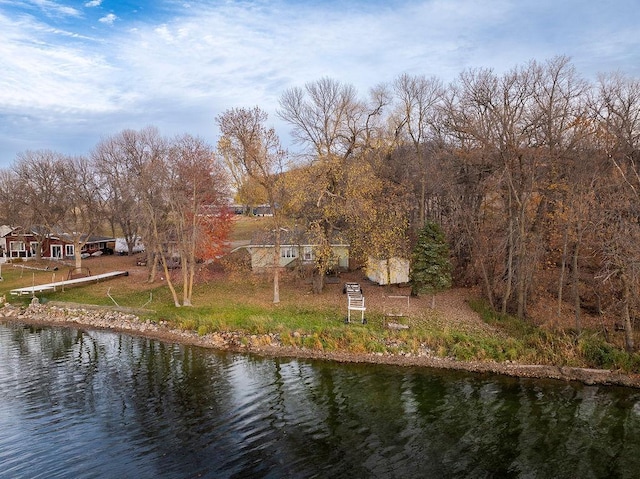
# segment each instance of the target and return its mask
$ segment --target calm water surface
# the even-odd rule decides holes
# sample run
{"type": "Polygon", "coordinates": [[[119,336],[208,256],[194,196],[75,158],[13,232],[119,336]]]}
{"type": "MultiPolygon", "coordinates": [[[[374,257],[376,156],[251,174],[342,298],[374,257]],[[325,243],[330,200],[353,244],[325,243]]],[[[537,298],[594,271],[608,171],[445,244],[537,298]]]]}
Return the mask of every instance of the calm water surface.
{"type": "Polygon", "coordinates": [[[317,478],[510,477],[543,478],[640,477],[640,390],[599,387],[548,381],[522,380],[439,371],[370,365],[347,365],[292,359],[266,359],[168,344],[106,332],[0,325],[0,478],[317,478]]]}

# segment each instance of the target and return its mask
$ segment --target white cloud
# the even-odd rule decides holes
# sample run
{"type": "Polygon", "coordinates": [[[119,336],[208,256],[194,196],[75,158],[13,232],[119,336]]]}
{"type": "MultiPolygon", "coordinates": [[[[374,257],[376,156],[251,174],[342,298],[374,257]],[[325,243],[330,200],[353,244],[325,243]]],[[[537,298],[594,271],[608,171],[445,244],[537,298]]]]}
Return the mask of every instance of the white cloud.
{"type": "Polygon", "coordinates": [[[113,25],[113,24],[118,17],[114,14],[112,13],[110,13],[105,16],[99,19],[99,22],[104,23],[109,25],[113,25]]]}
{"type": "MultiPolygon", "coordinates": [[[[273,123],[279,97],[285,89],[327,76],[355,86],[362,95],[378,82],[391,81],[403,72],[453,79],[466,67],[481,66],[504,70],[534,59],[542,61],[556,54],[570,54],[582,74],[594,67],[594,53],[600,70],[620,69],[639,75],[639,40],[631,23],[621,17],[615,29],[579,16],[577,4],[571,6],[572,15],[559,13],[550,20],[551,0],[497,0],[481,6],[475,0],[402,0],[370,2],[297,2],[287,0],[232,2],[189,1],[189,8],[183,8],[179,0],[161,4],[176,9],[173,17],[164,14],[161,21],[137,15],[134,21],[117,10],[99,20],[115,28],[89,29],[86,22],[58,23],[16,15],[9,17],[0,12],[0,111],[5,127],[16,139],[42,128],[42,137],[57,128],[95,140],[125,128],[139,128],[154,123],[166,134],[185,132],[213,136],[215,116],[228,107],[258,105],[268,112],[273,123]],[[29,128],[8,126],[23,120],[5,121],[6,115],[29,118],[29,128]],[[596,31],[589,43],[584,35],[596,31]],[[580,18],[578,26],[571,21],[574,17],[580,18]]],[[[63,6],[50,0],[32,0],[44,9],[63,6]]],[[[50,148],[57,149],[57,137],[52,134],[50,148]]],[[[85,1],[84,6],[96,6],[100,0],[85,1]]],[[[0,136],[0,151],[6,150],[4,141],[0,136]]]]}
{"type": "Polygon", "coordinates": [[[56,114],[67,111],[73,115],[79,112],[106,112],[115,110],[114,99],[123,96],[109,78],[114,74],[115,69],[104,56],[92,50],[92,44],[84,38],[71,39],[72,43],[64,43],[59,40],[60,35],[47,26],[26,18],[19,20],[6,18],[0,13],[0,60],[3,67],[3,73],[0,77],[0,112],[22,112],[26,115],[30,115],[34,112],[56,114]]]}
{"type": "Polygon", "coordinates": [[[84,6],[89,8],[93,7],[97,7],[101,5],[102,4],[102,0],[90,0],[85,3],[84,6]]]}
{"type": "Polygon", "coordinates": [[[81,15],[80,11],[74,8],[60,3],[52,0],[27,0],[27,4],[32,4],[40,8],[45,14],[50,15],[59,15],[66,16],[77,17],[81,15]]]}

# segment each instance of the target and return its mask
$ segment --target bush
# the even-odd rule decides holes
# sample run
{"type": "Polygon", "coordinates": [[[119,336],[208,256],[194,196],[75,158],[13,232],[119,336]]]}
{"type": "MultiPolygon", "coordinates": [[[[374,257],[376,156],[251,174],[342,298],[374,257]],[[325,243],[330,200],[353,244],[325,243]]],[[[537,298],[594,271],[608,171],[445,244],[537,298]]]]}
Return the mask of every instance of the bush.
{"type": "Polygon", "coordinates": [[[578,347],[584,359],[592,367],[617,370],[634,373],[640,373],[640,353],[630,353],[611,344],[606,342],[602,338],[595,336],[584,337],[579,340],[578,347]]]}

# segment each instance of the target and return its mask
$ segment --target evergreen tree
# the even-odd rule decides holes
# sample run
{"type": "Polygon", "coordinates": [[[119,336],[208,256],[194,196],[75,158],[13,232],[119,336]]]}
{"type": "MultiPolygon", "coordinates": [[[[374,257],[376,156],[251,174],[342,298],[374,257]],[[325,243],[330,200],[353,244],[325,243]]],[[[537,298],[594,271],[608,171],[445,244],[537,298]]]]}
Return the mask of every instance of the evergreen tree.
{"type": "Polygon", "coordinates": [[[412,288],[412,294],[417,295],[423,293],[433,294],[432,305],[435,300],[435,293],[449,288],[452,282],[451,273],[451,266],[449,258],[449,248],[442,230],[438,224],[428,221],[420,232],[417,243],[412,254],[410,277],[412,288]]]}

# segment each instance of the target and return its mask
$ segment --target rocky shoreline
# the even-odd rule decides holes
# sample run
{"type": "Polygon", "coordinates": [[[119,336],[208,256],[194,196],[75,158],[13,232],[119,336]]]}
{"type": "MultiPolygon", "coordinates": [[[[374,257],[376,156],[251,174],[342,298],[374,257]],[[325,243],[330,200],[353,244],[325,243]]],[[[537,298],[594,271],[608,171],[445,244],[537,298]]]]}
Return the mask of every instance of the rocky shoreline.
{"type": "Polygon", "coordinates": [[[477,373],[499,374],[515,377],[577,381],[590,385],[613,385],[640,388],[640,375],[607,370],[543,365],[527,365],[512,363],[478,362],[467,362],[430,355],[428,351],[418,354],[354,353],[337,351],[325,352],[282,345],[277,334],[257,335],[248,335],[238,332],[219,332],[202,336],[193,331],[188,331],[172,328],[165,322],[156,323],[141,320],[132,309],[67,304],[53,302],[41,305],[36,297],[27,308],[19,308],[7,303],[0,310],[0,321],[39,325],[102,329],[147,337],[164,341],[237,352],[253,353],[258,355],[330,360],[341,362],[370,363],[458,370],[477,373]]]}

